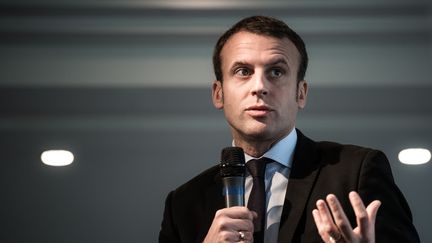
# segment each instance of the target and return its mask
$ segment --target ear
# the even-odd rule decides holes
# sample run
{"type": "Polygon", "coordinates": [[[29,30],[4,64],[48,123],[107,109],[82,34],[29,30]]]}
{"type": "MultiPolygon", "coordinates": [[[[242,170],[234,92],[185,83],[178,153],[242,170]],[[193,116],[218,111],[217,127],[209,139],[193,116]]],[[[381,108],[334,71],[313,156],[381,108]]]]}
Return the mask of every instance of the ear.
{"type": "Polygon", "coordinates": [[[298,83],[297,98],[298,107],[299,109],[303,109],[306,105],[307,102],[308,86],[307,82],[304,80],[303,80],[298,83]]]}
{"type": "Polygon", "coordinates": [[[217,80],[213,82],[212,89],[212,100],[215,107],[215,108],[220,109],[224,108],[223,107],[223,97],[222,82],[217,80]]]}

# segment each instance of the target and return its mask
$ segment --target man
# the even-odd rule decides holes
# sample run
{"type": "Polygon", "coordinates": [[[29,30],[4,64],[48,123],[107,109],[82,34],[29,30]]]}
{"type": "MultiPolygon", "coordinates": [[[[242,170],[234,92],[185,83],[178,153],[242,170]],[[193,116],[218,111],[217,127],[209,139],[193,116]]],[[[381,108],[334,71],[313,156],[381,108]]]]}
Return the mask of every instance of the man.
{"type": "Polygon", "coordinates": [[[212,89],[213,104],[218,109],[223,110],[231,131],[234,145],[243,149],[249,170],[245,184],[245,199],[247,207],[224,208],[221,180],[217,164],[169,194],[166,201],[164,216],[159,237],[160,242],[315,242],[376,242],[416,242],[420,242],[412,221],[411,213],[406,201],[394,182],[388,162],[384,154],[379,151],[350,145],[342,145],[330,142],[314,142],[302,134],[295,126],[297,112],[306,106],[308,86],[304,79],[308,60],[306,49],[302,39],[284,23],[276,19],[262,16],[254,16],[242,20],[222,35],[216,45],[213,58],[216,77],[212,89]],[[260,212],[251,206],[257,201],[254,187],[258,184],[252,164],[263,167],[264,211],[260,212]]]}

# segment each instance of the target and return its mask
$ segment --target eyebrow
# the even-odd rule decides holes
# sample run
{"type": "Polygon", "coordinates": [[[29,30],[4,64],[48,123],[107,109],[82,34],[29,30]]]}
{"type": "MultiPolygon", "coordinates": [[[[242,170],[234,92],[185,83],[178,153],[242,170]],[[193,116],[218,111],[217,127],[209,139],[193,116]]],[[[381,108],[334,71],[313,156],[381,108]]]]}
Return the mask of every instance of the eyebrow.
{"type": "Polygon", "coordinates": [[[283,58],[279,58],[275,60],[268,64],[265,65],[268,66],[273,66],[279,64],[283,64],[288,66],[288,62],[283,58]]]}
{"type": "Polygon", "coordinates": [[[237,62],[233,63],[232,67],[239,66],[249,66],[250,64],[246,61],[235,61],[237,62]]]}
{"type": "MultiPolygon", "coordinates": [[[[279,64],[283,64],[288,65],[288,62],[283,58],[279,58],[265,65],[266,66],[271,66],[279,64]]],[[[244,66],[248,66],[252,65],[250,64],[246,61],[237,61],[231,65],[233,66],[232,67],[244,66]]]]}
{"type": "MultiPolygon", "coordinates": [[[[236,69],[237,67],[242,66],[246,66],[250,67],[252,65],[246,61],[237,61],[233,63],[229,70],[232,71],[236,69]]],[[[266,67],[271,66],[277,65],[280,64],[285,64],[283,65],[289,66],[287,61],[283,58],[278,58],[273,61],[265,65],[266,67]]]]}
{"type": "Polygon", "coordinates": [[[237,62],[233,63],[229,70],[232,71],[234,71],[237,67],[242,66],[246,66],[250,67],[251,66],[248,62],[244,61],[235,61],[237,62]]]}

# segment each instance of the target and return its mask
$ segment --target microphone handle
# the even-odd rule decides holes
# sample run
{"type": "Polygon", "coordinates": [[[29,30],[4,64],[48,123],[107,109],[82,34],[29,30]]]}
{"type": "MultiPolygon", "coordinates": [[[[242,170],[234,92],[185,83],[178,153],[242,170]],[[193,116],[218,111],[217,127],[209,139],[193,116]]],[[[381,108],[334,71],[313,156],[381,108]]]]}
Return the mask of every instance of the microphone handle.
{"type": "Polygon", "coordinates": [[[223,186],[223,194],[225,198],[225,202],[227,209],[228,207],[239,206],[245,206],[244,199],[244,184],[245,178],[242,176],[227,176],[229,177],[224,177],[222,178],[223,186]]]}

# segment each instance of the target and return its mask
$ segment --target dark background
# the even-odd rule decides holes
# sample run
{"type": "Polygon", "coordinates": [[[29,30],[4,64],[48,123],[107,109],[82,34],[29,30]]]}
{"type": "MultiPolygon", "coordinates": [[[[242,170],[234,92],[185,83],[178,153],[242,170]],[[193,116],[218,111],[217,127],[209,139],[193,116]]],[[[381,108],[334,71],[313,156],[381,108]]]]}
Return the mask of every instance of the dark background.
{"type": "Polygon", "coordinates": [[[307,77],[310,87],[308,104],[298,119],[297,128],[316,140],[332,140],[382,149],[390,160],[396,181],[407,198],[413,212],[415,224],[423,242],[432,242],[432,234],[429,229],[431,197],[431,163],[409,167],[398,162],[397,153],[405,147],[432,148],[431,64],[432,56],[431,1],[297,1],[115,1],[65,1],[1,1],[0,9],[0,242],[156,242],[166,194],[201,171],[218,162],[221,148],[232,144],[222,112],[213,109],[210,98],[210,89],[213,78],[211,62],[212,47],[221,33],[242,17],[254,14],[272,15],[283,19],[304,37],[311,59],[307,77]],[[48,149],[68,149],[76,155],[74,163],[66,167],[50,167],[41,163],[39,154],[48,149]]]}

